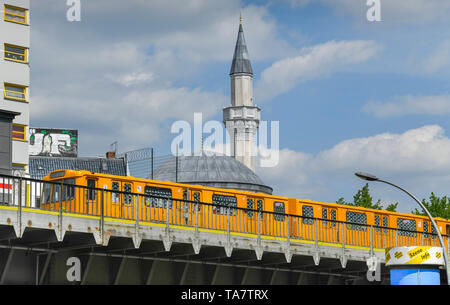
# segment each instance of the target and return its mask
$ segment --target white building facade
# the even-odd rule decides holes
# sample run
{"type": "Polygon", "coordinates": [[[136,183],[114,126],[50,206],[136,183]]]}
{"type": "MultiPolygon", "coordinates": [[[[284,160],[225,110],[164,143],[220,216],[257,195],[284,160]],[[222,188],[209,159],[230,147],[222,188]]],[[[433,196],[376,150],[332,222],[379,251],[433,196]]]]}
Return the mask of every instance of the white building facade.
{"type": "Polygon", "coordinates": [[[12,166],[14,175],[28,176],[29,154],[29,140],[30,92],[29,88],[30,84],[30,66],[29,62],[30,48],[30,0],[0,0],[0,45],[2,49],[0,63],[0,84],[3,93],[0,100],[0,109],[21,113],[13,119],[12,142],[12,166]]]}

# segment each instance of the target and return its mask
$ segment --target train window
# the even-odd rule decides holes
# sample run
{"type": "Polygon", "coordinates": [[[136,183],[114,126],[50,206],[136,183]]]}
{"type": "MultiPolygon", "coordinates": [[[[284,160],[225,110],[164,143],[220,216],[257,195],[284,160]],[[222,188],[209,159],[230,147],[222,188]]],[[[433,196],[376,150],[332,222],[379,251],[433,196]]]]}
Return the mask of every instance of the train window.
{"type": "Polygon", "coordinates": [[[383,216],[383,227],[386,229],[383,229],[383,232],[386,233],[388,232],[388,218],[387,216],[383,216]]]}
{"type": "Polygon", "coordinates": [[[402,236],[408,236],[413,237],[417,234],[415,232],[416,230],[416,221],[411,219],[407,219],[397,218],[397,222],[398,234],[402,236]]]}
{"type": "Polygon", "coordinates": [[[283,215],[279,215],[281,214],[285,214],[285,204],[282,202],[274,202],[274,207],[273,209],[275,213],[280,213],[280,214],[274,214],[274,220],[280,221],[284,221],[285,220],[285,216],[283,215]]]}
{"type": "Polygon", "coordinates": [[[65,175],[65,171],[63,170],[61,171],[57,171],[50,174],[50,178],[57,178],[64,177],[65,175]]]}
{"type": "Polygon", "coordinates": [[[46,183],[44,184],[42,200],[42,204],[45,204],[50,203],[51,199],[51,190],[52,184],[46,183]]]}
{"type": "Polygon", "coordinates": [[[75,179],[65,179],[63,183],[67,185],[64,185],[63,188],[63,200],[71,200],[74,198],[75,194],[75,186],[74,188],[75,183],[75,179]]]}
{"type": "Polygon", "coordinates": [[[60,186],[61,185],[55,184],[54,184],[52,188],[52,196],[51,201],[54,202],[59,202],[60,186]]]}
{"type": "Polygon", "coordinates": [[[375,214],[374,221],[374,227],[375,225],[374,230],[375,232],[379,232],[380,230],[380,216],[376,215],[375,214]]]}
{"type": "MultiPolygon", "coordinates": [[[[111,202],[114,203],[119,203],[120,201],[120,193],[112,192],[111,195],[111,202]]],[[[112,182],[112,190],[115,191],[119,191],[120,189],[120,184],[117,182],[112,182]]]]}
{"type": "Polygon", "coordinates": [[[193,196],[194,198],[194,202],[196,202],[196,206],[197,211],[200,211],[201,210],[201,206],[198,204],[197,203],[200,203],[200,193],[198,192],[194,192],[193,196]]]}
{"type": "Polygon", "coordinates": [[[162,208],[167,208],[167,203],[169,203],[169,207],[171,210],[172,206],[172,190],[168,188],[164,188],[148,186],[145,186],[144,191],[145,194],[147,195],[145,201],[146,205],[151,207],[162,208]]]}
{"type": "Polygon", "coordinates": [[[125,191],[124,198],[124,203],[127,204],[131,204],[132,202],[132,197],[131,193],[132,189],[131,184],[124,184],[124,193],[125,191]]]}
{"type": "Polygon", "coordinates": [[[351,224],[347,224],[347,228],[351,230],[366,231],[367,229],[367,215],[364,213],[348,211],[346,213],[346,221],[350,223],[351,224]]]}
{"type": "Polygon", "coordinates": [[[218,214],[225,214],[236,215],[237,199],[235,196],[231,196],[223,195],[213,194],[212,201],[213,204],[221,205],[219,206],[213,206],[212,209],[213,213],[218,214]]]}
{"type": "Polygon", "coordinates": [[[337,223],[336,222],[337,218],[336,211],[335,209],[331,209],[330,211],[331,219],[332,220],[331,225],[332,227],[336,227],[337,223]]]}
{"type": "Polygon", "coordinates": [[[247,211],[247,213],[248,217],[252,217],[253,215],[253,199],[247,199],[247,209],[249,209],[249,211],[247,211]]]}
{"type": "Polygon", "coordinates": [[[436,237],[436,231],[433,225],[430,223],[426,221],[424,221],[423,228],[424,233],[423,234],[424,238],[431,238],[435,239],[436,237]],[[431,235],[430,235],[426,233],[430,233],[430,231],[429,227],[431,227],[431,235]]]}
{"type": "Polygon", "coordinates": [[[263,200],[257,200],[257,208],[258,212],[261,212],[259,213],[261,220],[263,217],[263,212],[262,214],[263,208],[263,200]]]}
{"type": "Polygon", "coordinates": [[[88,194],[88,200],[95,200],[96,191],[94,190],[95,186],[95,180],[89,179],[87,180],[88,194]]]}
{"type": "Polygon", "coordinates": [[[327,210],[326,208],[322,208],[322,223],[325,227],[327,224],[327,220],[326,222],[327,216],[327,210]]]}
{"type": "Polygon", "coordinates": [[[310,206],[303,205],[302,208],[302,215],[303,217],[302,222],[305,224],[313,224],[314,222],[314,218],[313,220],[314,215],[313,212],[313,208],[314,207],[310,206]],[[311,218],[306,218],[309,217],[311,218]]]}

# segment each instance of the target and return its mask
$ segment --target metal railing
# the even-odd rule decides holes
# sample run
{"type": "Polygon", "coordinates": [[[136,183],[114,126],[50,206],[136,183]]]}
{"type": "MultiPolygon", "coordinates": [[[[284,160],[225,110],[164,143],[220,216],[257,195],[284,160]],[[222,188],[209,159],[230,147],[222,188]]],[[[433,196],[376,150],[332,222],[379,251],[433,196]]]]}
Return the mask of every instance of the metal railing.
{"type": "MultiPolygon", "coordinates": [[[[181,226],[195,228],[194,230],[225,231],[229,234],[238,233],[259,239],[265,237],[278,238],[284,241],[307,241],[319,244],[331,245],[343,247],[363,247],[370,250],[399,246],[440,246],[436,233],[402,230],[402,229],[294,215],[207,203],[183,199],[87,187],[59,182],[54,182],[10,176],[0,175],[0,206],[18,206],[20,217],[22,208],[26,207],[29,211],[36,210],[58,211],[61,215],[65,213],[99,216],[103,224],[105,218],[132,220],[136,222],[162,223],[168,226],[181,226]]],[[[444,241],[448,253],[448,236],[444,235],[444,241]]]]}

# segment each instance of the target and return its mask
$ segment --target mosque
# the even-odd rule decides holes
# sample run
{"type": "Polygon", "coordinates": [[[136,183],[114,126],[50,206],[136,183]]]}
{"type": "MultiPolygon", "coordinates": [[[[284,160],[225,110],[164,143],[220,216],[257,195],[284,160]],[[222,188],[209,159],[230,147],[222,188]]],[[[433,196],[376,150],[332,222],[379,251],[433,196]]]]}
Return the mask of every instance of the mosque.
{"type": "Polygon", "coordinates": [[[231,156],[219,155],[207,155],[203,152],[198,156],[181,156],[176,160],[177,166],[176,174],[174,169],[175,157],[157,168],[153,174],[153,179],[165,181],[175,181],[188,184],[198,184],[211,187],[226,188],[255,192],[260,192],[272,195],[273,189],[265,184],[254,172],[255,168],[255,158],[257,154],[256,137],[260,120],[260,108],[255,106],[253,96],[253,73],[245,39],[241,18],[230,74],[231,82],[231,106],[223,108],[223,120],[231,141],[231,156]]]}

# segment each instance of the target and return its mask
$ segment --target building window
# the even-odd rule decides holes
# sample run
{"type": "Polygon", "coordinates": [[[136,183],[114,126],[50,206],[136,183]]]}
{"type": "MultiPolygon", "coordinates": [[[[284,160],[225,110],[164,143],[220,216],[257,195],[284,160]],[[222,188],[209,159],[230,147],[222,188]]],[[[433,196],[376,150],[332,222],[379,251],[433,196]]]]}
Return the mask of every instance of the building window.
{"type": "Polygon", "coordinates": [[[10,99],[22,101],[26,101],[26,87],[18,85],[9,84],[5,83],[4,86],[4,98],[6,99],[10,99]]]}
{"type": "Polygon", "coordinates": [[[6,60],[10,60],[24,63],[27,62],[27,49],[23,47],[6,44],[4,46],[4,57],[6,60]]]}
{"type": "Polygon", "coordinates": [[[26,127],[25,125],[13,124],[12,129],[12,140],[26,141],[26,127]]]}
{"type": "Polygon", "coordinates": [[[5,3],[4,10],[4,17],[5,21],[8,21],[23,24],[27,24],[27,10],[23,8],[7,5],[5,3]]]}
{"type": "Polygon", "coordinates": [[[24,164],[13,163],[12,166],[12,170],[16,170],[25,171],[25,169],[26,165],[24,164]]]}

